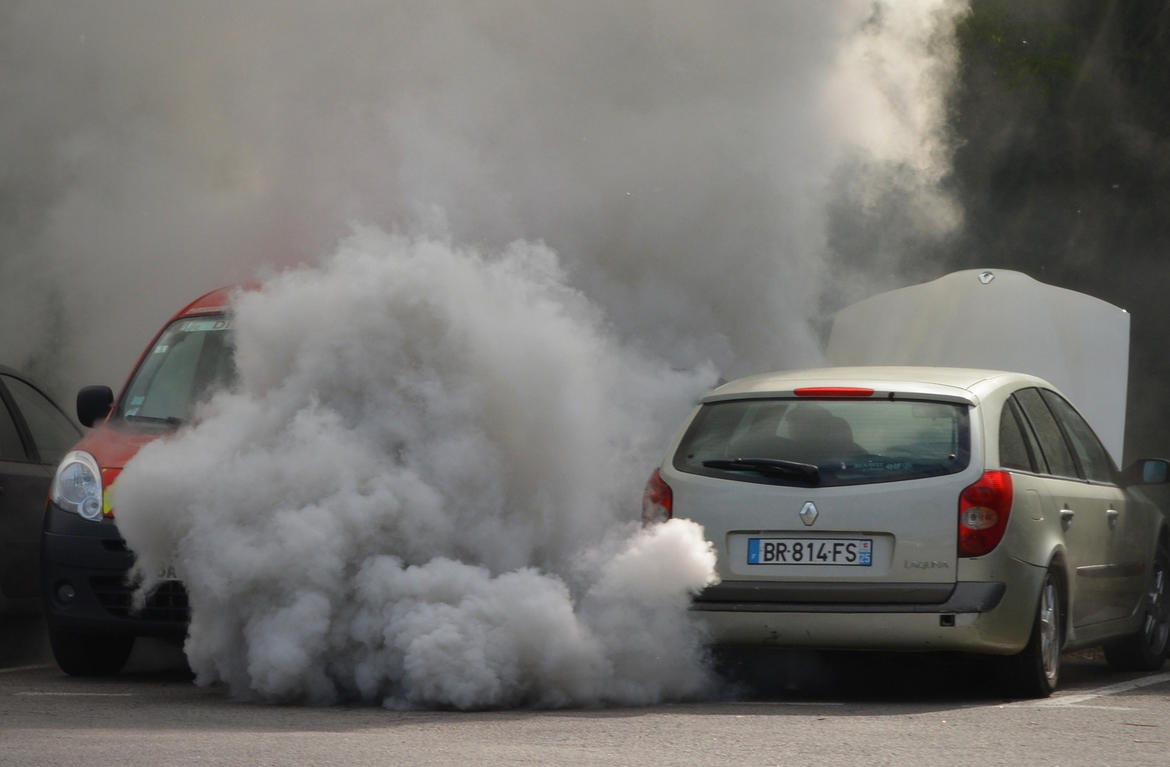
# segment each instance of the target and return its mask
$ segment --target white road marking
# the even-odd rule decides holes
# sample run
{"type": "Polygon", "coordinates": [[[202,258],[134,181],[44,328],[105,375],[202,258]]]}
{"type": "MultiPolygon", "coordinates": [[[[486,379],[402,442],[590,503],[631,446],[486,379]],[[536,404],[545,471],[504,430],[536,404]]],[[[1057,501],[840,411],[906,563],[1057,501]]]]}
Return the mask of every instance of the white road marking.
{"type": "Polygon", "coordinates": [[[1160,673],[1123,682],[1096,689],[1082,694],[1062,696],[1041,701],[1030,702],[1032,706],[1047,707],[1068,707],[1077,706],[1095,698],[1123,693],[1149,686],[1170,682],[1170,673],[1160,673]]]}
{"type": "Polygon", "coordinates": [[[61,691],[63,692],[43,691],[19,691],[12,694],[17,696],[60,697],[131,697],[136,694],[133,693],[81,692],[61,691]]]}
{"type": "Polygon", "coordinates": [[[1115,711],[1132,711],[1141,710],[1132,707],[1095,705],[1091,705],[1073,704],[1056,706],[1050,702],[1046,703],[1034,702],[1025,702],[1018,704],[1009,704],[1012,705],[1020,705],[1054,707],[1073,709],[1085,709],[1115,711]]]}
{"type": "Polygon", "coordinates": [[[0,674],[27,671],[49,669],[51,665],[29,665],[24,666],[5,668],[0,668],[0,674]]]}

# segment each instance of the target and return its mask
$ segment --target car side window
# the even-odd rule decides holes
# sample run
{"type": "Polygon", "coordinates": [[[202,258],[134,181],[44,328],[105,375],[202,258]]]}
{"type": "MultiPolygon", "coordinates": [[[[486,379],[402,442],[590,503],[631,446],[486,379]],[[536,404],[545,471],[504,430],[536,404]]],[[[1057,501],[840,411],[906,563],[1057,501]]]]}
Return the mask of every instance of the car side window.
{"type": "Polygon", "coordinates": [[[58,462],[80,437],[80,430],[41,392],[22,380],[8,376],[3,376],[4,383],[20,411],[29,430],[41,463],[52,464],[58,462]]]}
{"type": "Polygon", "coordinates": [[[1037,471],[1035,458],[1026,439],[1017,404],[1010,398],[1005,404],[1001,412],[999,431],[999,444],[1000,466],[1005,469],[1018,469],[1031,472],[1037,471]]]}
{"type": "Polygon", "coordinates": [[[28,460],[24,447],[12,415],[4,401],[0,398],[0,460],[24,462],[28,460]]]}
{"type": "Polygon", "coordinates": [[[1116,469],[1110,456],[1089,425],[1077,411],[1063,398],[1051,391],[1043,391],[1042,396],[1049,405],[1068,435],[1069,440],[1080,463],[1086,479],[1102,482],[1116,482],[1116,469]]]}
{"type": "Polygon", "coordinates": [[[1015,397],[1035,434],[1048,465],[1049,473],[1058,476],[1078,478],[1079,473],[1070,448],[1056,419],[1037,389],[1029,388],[1016,392],[1015,397]]]}

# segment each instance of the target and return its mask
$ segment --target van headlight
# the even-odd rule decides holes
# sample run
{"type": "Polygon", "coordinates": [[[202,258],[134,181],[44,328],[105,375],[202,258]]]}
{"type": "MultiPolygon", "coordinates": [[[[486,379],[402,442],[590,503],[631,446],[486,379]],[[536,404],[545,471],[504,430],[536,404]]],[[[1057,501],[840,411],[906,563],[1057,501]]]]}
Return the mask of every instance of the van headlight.
{"type": "Polygon", "coordinates": [[[102,520],[103,512],[101,475],[96,461],[90,453],[83,451],[72,451],[64,457],[57,470],[51,487],[50,496],[52,502],[62,509],[75,513],[85,519],[96,522],[102,520]]]}

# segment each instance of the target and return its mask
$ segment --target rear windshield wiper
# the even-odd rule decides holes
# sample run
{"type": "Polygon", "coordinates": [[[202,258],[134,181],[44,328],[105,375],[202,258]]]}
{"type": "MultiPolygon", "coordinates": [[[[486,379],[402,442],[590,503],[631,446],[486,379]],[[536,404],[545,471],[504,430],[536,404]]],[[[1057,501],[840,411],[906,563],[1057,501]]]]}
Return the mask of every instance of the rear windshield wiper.
{"type": "Polygon", "coordinates": [[[734,459],[716,459],[706,460],[702,462],[703,467],[726,470],[755,471],[766,475],[804,482],[810,484],[820,484],[820,470],[816,465],[779,459],[759,458],[736,458],[734,459]]]}

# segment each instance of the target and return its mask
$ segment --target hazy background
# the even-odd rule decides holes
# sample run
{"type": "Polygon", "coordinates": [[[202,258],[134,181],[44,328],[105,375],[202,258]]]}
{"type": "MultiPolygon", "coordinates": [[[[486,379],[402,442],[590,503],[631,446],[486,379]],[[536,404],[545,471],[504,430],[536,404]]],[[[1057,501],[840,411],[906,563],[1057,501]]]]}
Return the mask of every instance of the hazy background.
{"type": "Polygon", "coordinates": [[[1129,453],[1169,453],[1163,404],[1170,357],[1164,354],[1170,173],[1170,5],[1163,0],[974,0],[954,28],[939,34],[932,3],[641,3],[495,3],[437,10],[427,3],[202,3],[73,2],[68,6],[3,0],[0,11],[0,323],[0,360],[38,374],[65,401],[82,382],[119,384],[150,333],[193,293],[328,253],[353,221],[409,230],[448,231],[461,241],[495,247],[517,238],[545,241],[561,255],[577,284],[603,305],[619,331],[683,365],[707,356],[727,373],[809,362],[825,313],[858,296],[972,266],[1014,267],[1053,284],[1093,293],[1133,313],[1129,453]]]}
{"type": "Polygon", "coordinates": [[[844,277],[850,295],[864,292],[871,270],[892,286],[900,280],[886,269],[851,268],[830,276],[826,232],[831,178],[843,168],[856,204],[866,207],[881,193],[898,190],[908,225],[933,237],[958,222],[958,212],[937,189],[950,163],[941,110],[954,67],[952,3],[828,3],[587,2],[448,4],[373,1],[152,3],[119,0],[61,5],[4,0],[0,10],[0,203],[0,323],[0,359],[41,376],[67,401],[80,383],[119,384],[151,333],[184,302],[206,289],[325,256],[355,223],[409,232],[441,232],[459,242],[492,249],[517,239],[544,242],[561,256],[571,282],[600,304],[617,333],[682,367],[710,360],[726,374],[816,361],[818,341],[809,332],[825,290],[844,277]]]}
{"type": "Polygon", "coordinates": [[[914,209],[896,186],[881,194],[879,203],[867,209],[856,204],[846,177],[833,204],[829,250],[832,262],[843,269],[858,263],[881,268],[907,284],[960,268],[993,267],[1018,269],[1048,283],[1092,294],[1130,311],[1132,320],[1126,456],[1170,455],[1167,408],[1170,356],[1165,352],[1170,321],[1170,259],[1170,32],[1170,4],[1162,0],[1103,2],[1096,0],[974,0],[956,28],[960,54],[957,78],[948,98],[947,126],[953,149],[953,167],[944,184],[963,210],[963,222],[940,241],[921,240],[907,217],[914,209]]]}

